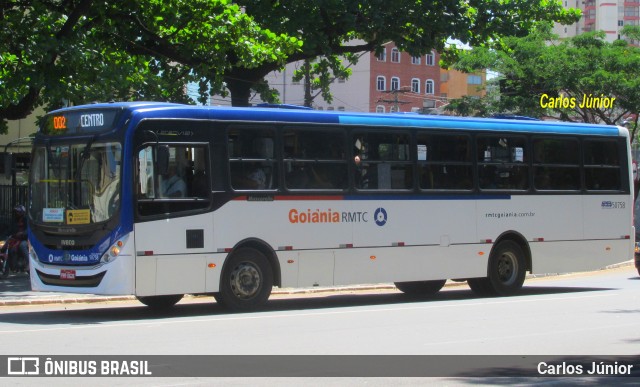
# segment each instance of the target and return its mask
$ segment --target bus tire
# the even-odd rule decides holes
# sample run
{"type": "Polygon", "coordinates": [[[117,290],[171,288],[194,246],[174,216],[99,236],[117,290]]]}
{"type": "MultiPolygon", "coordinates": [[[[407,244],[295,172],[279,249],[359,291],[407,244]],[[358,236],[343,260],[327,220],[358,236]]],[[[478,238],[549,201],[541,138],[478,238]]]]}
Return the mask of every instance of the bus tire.
{"type": "Polygon", "coordinates": [[[259,251],[253,248],[244,247],[238,249],[232,253],[224,267],[221,279],[219,292],[213,295],[217,302],[227,308],[233,310],[248,310],[256,308],[266,303],[271,293],[273,285],[273,274],[271,266],[265,256],[259,251]]]}
{"type": "Polygon", "coordinates": [[[168,309],[172,307],[177,303],[184,297],[181,293],[176,295],[171,295],[149,296],[137,296],[138,301],[147,306],[153,309],[160,310],[168,309]]]}
{"type": "Polygon", "coordinates": [[[495,294],[502,296],[507,296],[515,294],[522,288],[526,275],[526,266],[525,255],[520,245],[512,240],[504,240],[497,245],[492,252],[489,263],[488,272],[488,280],[495,294]]]}
{"type": "Polygon", "coordinates": [[[402,282],[398,282],[394,283],[397,288],[401,291],[406,294],[420,296],[426,296],[435,294],[440,291],[445,284],[447,280],[432,280],[428,281],[422,281],[402,282]]]}

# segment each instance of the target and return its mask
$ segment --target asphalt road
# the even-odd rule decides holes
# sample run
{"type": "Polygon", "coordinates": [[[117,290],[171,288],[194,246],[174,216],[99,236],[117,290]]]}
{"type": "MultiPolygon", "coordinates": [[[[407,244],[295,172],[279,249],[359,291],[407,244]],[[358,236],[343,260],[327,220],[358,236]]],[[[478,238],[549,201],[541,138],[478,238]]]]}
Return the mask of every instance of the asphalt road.
{"type": "MultiPolygon", "coordinates": [[[[256,312],[229,314],[208,298],[196,298],[183,301],[168,313],[154,312],[134,301],[81,304],[4,307],[0,312],[0,353],[7,355],[278,355],[531,355],[550,356],[638,355],[640,340],[638,325],[640,313],[640,279],[632,265],[596,272],[526,280],[522,295],[505,298],[483,298],[475,296],[466,285],[447,287],[436,296],[429,299],[412,299],[394,290],[348,291],[307,295],[283,295],[272,298],[264,309],[256,312]]],[[[175,378],[161,380],[135,379],[147,385],[175,385],[175,378]]],[[[392,379],[393,384],[408,385],[424,384],[424,379],[392,379]]],[[[362,379],[366,385],[387,385],[388,379],[362,379]]],[[[187,385],[207,384],[208,379],[188,379],[187,385]]],[[[238,379],[223,379],[230,385],[249,383],[238,379]]],[[[319,378],[319,385],[330,385],[337,380],[319,378]]],[[[360,379],[347,379],[347,384],[359,385],[360,379]]],[[[284,378],[286,386],[296,380],[284,378]]],[[[467,384],[463,378],[453,384],[467,384]]]]}

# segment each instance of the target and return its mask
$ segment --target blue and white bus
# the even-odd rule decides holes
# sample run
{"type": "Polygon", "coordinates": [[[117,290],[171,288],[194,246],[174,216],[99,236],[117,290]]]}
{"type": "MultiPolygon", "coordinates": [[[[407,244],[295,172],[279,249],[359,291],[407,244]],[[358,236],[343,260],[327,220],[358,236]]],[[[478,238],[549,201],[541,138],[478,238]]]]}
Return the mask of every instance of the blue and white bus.
{"type": "Polygon", "coordinates": [[[447,279],[466,279],[472,290],[483,295],[512,295],[522,287],[526,273],[557,273],[589,270],[632,259],[634,247],[629,131],[622,127],[525,120],[462,118],[434,116],[324,112],[300,109],[200,107],[166,103],[138,102],[80,106],[49,112],[34,142],[31,165],[29,214],[31,282],[34,290],[133,296],[151,307],[171,307],[186,294],[212,294],[218,302],[232,309],[250,309],[265,303],[274,287],[306,287],[393,282],[402,292],[429,295],[440,290],[447,279]]]}

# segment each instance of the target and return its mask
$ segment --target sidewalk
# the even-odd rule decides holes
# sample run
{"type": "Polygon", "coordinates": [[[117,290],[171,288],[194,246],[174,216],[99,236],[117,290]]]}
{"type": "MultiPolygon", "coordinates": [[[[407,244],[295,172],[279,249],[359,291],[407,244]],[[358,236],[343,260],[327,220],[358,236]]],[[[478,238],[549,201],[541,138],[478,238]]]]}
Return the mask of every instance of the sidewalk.
{"type": "Polygon", "coordinates": [[[132,296],[103,296],[83,294],[77,294],[50,292],[39,292],[31,290],[30,279],[26,273],[16,273],[0,280],[0,306],[31,305],[58,304],[88,302],[97,302],[119,300],[132,300],[136,298],[132,296]]]}
{"type": "MultiPolygon", "coordinates": [[[[11,274],[6,278],[0,280],[0,307],[5,306],[30,305],[62,304],[83,303],[93,303],[111,301],[118,301],[135,300],[135,296],[110,296],[86,294],[81,294],[50,292],[42,292],[32,291],[31,289],[29,276],[25,273],[19,273],[17,274],[11,274]]],[[[362,285],[338,287],[333,287],[305,289],[274,289],[272,294],[295,294],[329,292],[339,290],[360,290],[383,289],[395,289],[395,286],[391,284],[379,284],[377,285],[362,285]]]]}

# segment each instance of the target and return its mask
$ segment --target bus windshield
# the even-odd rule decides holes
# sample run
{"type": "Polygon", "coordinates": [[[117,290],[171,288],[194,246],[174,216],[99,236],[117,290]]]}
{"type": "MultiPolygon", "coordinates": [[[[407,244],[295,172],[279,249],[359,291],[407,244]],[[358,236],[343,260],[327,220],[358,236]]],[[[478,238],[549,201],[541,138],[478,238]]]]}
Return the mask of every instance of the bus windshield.
{"type": "Polygon", "coordinates": [[[55,226],[70,225],[77,226],[93,224],[107,221],[115,215],[119,209],[122,145],[116,142],[89,142],[82,144],[61,144],[40,146],[34,148],[32,165],[30,218],[36,224],[46,224],[55,226]]]}

